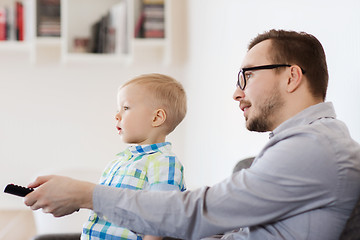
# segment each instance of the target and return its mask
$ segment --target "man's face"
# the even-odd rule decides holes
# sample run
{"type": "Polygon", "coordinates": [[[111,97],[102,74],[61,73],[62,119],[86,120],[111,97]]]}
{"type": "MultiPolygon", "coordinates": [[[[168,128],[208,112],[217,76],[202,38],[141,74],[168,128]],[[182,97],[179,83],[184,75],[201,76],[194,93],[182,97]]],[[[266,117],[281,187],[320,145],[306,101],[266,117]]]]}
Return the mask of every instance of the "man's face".
{"type": "MultiPolygon", "coordinates": [[[[281,93],[281,87],[279,78],[283,77],[282,74],[276,74],[274,70],[270,69],[264,69],[260,70],[256,70],[247,72],[249,78],[243,91],[238,86],[233,96],[234,100],[239,101],[239,108],[243,111],[246,122],[246,127],[251,131],[264,132],[273,130],[278,124],[278,120],[280,117],[281,109],[285,102],[281,93]]],[[[242,66],[243,68],[274,64],[268,56],[268,54],[271,44],[271,40],[266,40],[259,43],[249,50],[245,58],[242,66]]]]}

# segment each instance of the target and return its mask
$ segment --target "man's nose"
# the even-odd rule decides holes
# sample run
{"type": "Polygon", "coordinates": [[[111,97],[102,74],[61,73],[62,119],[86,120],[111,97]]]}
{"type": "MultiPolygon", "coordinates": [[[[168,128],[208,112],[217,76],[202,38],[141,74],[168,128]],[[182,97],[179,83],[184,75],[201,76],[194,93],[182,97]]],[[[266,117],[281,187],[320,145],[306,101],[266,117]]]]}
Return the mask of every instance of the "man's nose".
{"type": "Polygon", "coordinates": [[[239,101],[244,98],[245,94],[243,90],[240,90],[242,89],[238,86],[237,86],[235,91],[233,95],[233,99],[236,101],[239,101]]]}

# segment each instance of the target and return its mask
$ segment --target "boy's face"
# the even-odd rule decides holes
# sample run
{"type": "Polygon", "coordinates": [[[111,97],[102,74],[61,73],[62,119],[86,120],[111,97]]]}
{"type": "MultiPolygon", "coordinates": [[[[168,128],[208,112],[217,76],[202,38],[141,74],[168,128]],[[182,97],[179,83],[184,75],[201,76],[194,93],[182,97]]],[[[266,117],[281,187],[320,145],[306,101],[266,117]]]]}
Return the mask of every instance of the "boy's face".
{"type": "Polygon", "coordinates": [[[117,124],[116,126],[120,135],[122,136],[122,140],[126,143],[137,144],[153,144],[152,135],[153,129],[152,125],[154,113],[156,109],[152,103],[151,97],[149,100],[149,94],[145,87],[138,85],[134,84],[130,84],[120,89],[118,93],[118,112],[116,115],[117,124]]]}

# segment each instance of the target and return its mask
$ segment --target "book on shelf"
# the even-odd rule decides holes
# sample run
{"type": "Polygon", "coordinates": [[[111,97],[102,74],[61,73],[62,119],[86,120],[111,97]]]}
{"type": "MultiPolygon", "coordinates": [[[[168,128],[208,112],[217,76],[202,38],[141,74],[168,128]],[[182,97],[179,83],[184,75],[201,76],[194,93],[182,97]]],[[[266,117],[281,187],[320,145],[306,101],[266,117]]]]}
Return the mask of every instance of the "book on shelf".
{"type": "Polygon", "coordinates": [[[0,41],[5,41],[6,39],[7,32],[6,19],[6,11],[5,7],[0,7],[0,41]]]}
{"type": "Polygon", "coordinates": [[[16,37],[16,28],[15,13],[15,9],[13,5],[6,7],[6,39],[9,40],[17,40],[16,37]]]}
{"type": "Polygon", "coordinates": [[[60,0],[37,0],[37,36],[44,37],[60,37],[61,33],[61,11],[60,0]]]}
{"type": "Polygon", "coordinates": [[[16,39],[19,41],[24,41],[24,31],[25,33],[24,24],[24,7],[22,3],[23,2],[16,2],[16,28],[15,26],[16,32],[16,39]]]}
{"type": "Polygon", "coordinates": [[[91,41],[91,47],[90,52],[95,53],[110,53],[108,52],[110,48],[107,44],[109,40],[108,39],[113,37],[108,34],[108,32],[109,26],[108,28],[109,15],[105,15],[98,21],[93,25],[91,30],[92,34],[91,41]]]}
{"type": "Polygon", "coordinates": [[[141,11],[139,16],[135,24],[134,35],[135,38],[143,38],[144,36],[144,25],[145,15],[143,11],[141,11]]]}
{"type": "Polygon", "coordinates": [[[15,40],[22,41],[25,39],[24,14],[24,7],[22,3],[17,1],[13,3],[15,4],[14,5],[6,6],[0,6],[0,41],[4,41],[15,40]]]}
{"type": "Polygon", "coordinates": [[[89,52],[94,53],[98,53],[99,46],[98,48],[99,42],[99,37],[100,21],[94,23],[91,28],[91,36],[90,41],[89,52]]]}
{"type": "Polygon", "coordinates": [[[143,0],[142,5],[141,13],[140,13],[135,25],[135,38],[165,38],[165,17],[164,0],[143,0]]]}
{"type": "Polygon", "coordinates": [[[109,53],[124,54],[128,53],[128,46],[127,21],[127,8],[126,1],[121,1],[110,8],[107,14],[100,19],[92,25],[91,29],[91,33],[90,46],[89,52],[96,53],[109,53]]]}

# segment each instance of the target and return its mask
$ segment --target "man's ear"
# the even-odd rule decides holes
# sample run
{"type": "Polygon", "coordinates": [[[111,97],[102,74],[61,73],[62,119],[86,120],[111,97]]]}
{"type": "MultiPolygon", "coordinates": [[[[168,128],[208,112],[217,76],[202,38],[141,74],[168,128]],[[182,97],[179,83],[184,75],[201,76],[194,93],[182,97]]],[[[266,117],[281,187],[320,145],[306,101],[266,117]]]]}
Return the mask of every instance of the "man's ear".
{"type": "Polygon", "coordinates": [[[157,109],[154,113],[154,115],[152,125],[154,127],[158,127],[160,126],[165,122],[166,118],[166,113],[164,109],[157,109]]]}
{"type": "Polygon", "coordinates": [[[296,65],[292,65],[290,68],[290,75],[287,84],[287,91],[290,93],[294,92],[300,85],[300,84],[303,80],[303,75],[302,71],[300,67],[296,65]]]}

